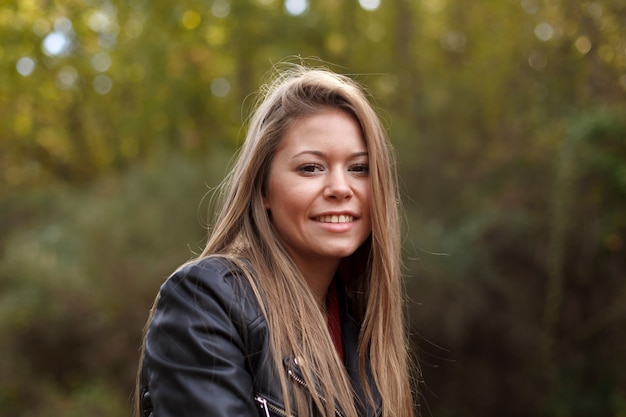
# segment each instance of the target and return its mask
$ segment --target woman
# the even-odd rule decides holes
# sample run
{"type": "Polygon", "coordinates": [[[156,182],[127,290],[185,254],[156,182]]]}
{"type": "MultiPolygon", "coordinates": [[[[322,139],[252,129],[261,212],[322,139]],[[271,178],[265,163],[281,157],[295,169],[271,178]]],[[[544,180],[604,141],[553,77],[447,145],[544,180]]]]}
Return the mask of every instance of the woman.
{"type": "Polygon", "coordinates": [[[401,305],[400,234],[393,154],[381,124],[360,87],[352,80],[325,70],[292,66],[264,91],[249,124],[248,134],[233,169],[224,182],[221,205],[205,250],[197,259],[181,267],[162,285],[147,326],[138,381],[139,414],[146,417],[195,416],[413,416],[413,401],[401,305]]]}

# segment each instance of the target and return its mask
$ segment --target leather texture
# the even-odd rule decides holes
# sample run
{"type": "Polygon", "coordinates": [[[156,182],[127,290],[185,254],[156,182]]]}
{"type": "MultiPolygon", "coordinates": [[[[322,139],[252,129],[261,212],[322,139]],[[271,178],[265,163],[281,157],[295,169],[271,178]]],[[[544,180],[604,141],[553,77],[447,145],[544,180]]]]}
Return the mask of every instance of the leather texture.
{"type": "MultiPolygon", "coordinates": [[[[297,375],[297,363],[291,359],[291,355],[285,355],[284,369],[276,369],[270,357],[267,323],[245,277],[235,274],[232,263],[220,258],[210,257],[190,263],[177,271],[161,286],[153,317],[146,334],[144,358],[140,376],[140,412],[142,417],[250,417],[279,415],[283,403],[277,372],[284,372],[294,389],[299,389],[295,378],[288,376],[290,372],[297,375]]],[[[356,351],[359,331],[357,323],[346,312],[346,298],[340,296],[342,331],[346,368],[352,382],[360,417],[379,416],[379,411],[367,406],[362,382],[359,377],[356,351]]],[[[375,392],[375,397],[380,405],[379,396],[375,392]]]]}

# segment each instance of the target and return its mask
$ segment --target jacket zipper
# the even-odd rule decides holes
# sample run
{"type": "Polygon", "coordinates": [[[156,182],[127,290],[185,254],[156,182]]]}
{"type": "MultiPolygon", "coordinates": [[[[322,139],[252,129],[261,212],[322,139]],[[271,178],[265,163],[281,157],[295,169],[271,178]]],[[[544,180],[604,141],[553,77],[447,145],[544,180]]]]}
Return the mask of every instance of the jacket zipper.
{"type": "MultiPolygon", "coordinates": [[[[297,383],[303,387],[303,388],[308,389],[308,386],[306,382],[301,378],[297,375],[296,375],[292,369],[288,368],[287,371],[289,376],[297,383]]],[[[334,411],[336,416],[339,417],[345,417],[341,411],[340,411],[335,407],[334,411]]],[[[316,393],[317,396],[325,405],[327,401],[326,398],[322,395],[318,393],[316,393]]]]}
{"type": "Polygon", "coordinates": [[[255,396],[255,400],[259,405],[265,412],[265,417],[270,417],[270,411],[280,415],[282,417],[287,417],[287,414],[285,410],[279,407],[274,405],[261,396],[255,396]]]}

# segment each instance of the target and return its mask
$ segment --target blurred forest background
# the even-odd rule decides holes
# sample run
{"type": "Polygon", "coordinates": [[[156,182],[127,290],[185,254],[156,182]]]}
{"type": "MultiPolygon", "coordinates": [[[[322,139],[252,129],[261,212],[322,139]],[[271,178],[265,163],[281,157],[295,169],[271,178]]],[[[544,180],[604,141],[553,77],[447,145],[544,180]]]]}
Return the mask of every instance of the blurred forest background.
{"type": "Polygon", "coordinates": [[[412,337],[422,370],[421,409],[422,416],[626,416],[626,2],[622,0],[125,0],[11,0],[0,3],[0,415],[14,417],[128,416],[141,332],[157,288],[170,272],[201,249],[206,235],[207,191],[218,184],[244,134],[243,124],[257,89],[274,64],[291,56],[317,57],[368,86],[397,149],[406,216],[405,257],[412,337]]]}

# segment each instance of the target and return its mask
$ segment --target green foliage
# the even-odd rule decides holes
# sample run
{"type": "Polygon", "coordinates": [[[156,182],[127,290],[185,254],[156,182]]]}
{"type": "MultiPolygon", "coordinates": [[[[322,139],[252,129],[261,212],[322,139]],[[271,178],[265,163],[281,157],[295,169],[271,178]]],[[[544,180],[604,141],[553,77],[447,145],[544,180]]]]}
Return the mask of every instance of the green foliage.
{"type": "Polygon", "coordinates": [[[614,178],[626,164],[623,157],[626,126],[622,111],[603,110],[577,114],[564,134],[559,157],[553,166],[556,173],[535,192],[535,176],[507,177],[507,188],[498,189],[486,182],[475,184],[471,190],[485,200],[464,201],[458,194],[453,200],[465,207],[465,212],[458,221],[412,218],[413,235],[408,242],[418,242],[420,249],[409,252],[418,256],[419,265],[413,262],[409,265],[417,277],[408,283],[410,294],[421,304],[410,309],[414,321],[421,328],[415,340],[421,351],[426,382],[444,388],[437,395],[452,402],[441,401],[435,410],[448,415],[457,415],[456,403],[472,403],[472,415],[524,415],[531,409],[543,415],[623,415],[625,351],[623,340],[626,329],[626,262],[624,258],[626,195],[615,186],[614,178]],[[525,199],[510,200],[511,189],[525,191],[525,199]],[[432,344],[421,337],[439,336],[432,344]],[[610,164],[597,164],[606,157],[611,159],[610,164]],[[438,381],[447,377],[457,382],[438,381]]]}
{"type": "Polygon", "coordinates": [[[215,186],[224,171],[224,157],[217,153],[206,162],[192,161],[173,155],[159,159],[159,163],[129,172],[123,177],[103,179],[84,189],[57,187],[37,191],[35,195],[21,196],[22,205],[19,209],[31,213],[31,220],[5,235],[0,270],[0,341],[4,355],[0,365],[0,406],[7,414],[16,416],[85,415],[91,409],[102,415],[119,415],[115,411],[127,408],[137,361],[142,328],[150,305],[160,284],[174,268],[200,249],[203,240],[200,203],[208,185],[215,186]]]}

